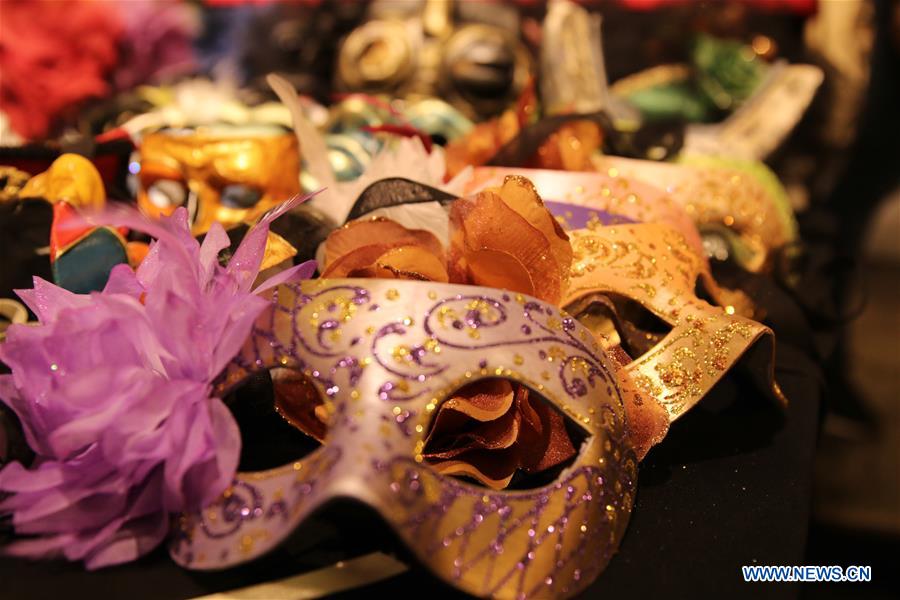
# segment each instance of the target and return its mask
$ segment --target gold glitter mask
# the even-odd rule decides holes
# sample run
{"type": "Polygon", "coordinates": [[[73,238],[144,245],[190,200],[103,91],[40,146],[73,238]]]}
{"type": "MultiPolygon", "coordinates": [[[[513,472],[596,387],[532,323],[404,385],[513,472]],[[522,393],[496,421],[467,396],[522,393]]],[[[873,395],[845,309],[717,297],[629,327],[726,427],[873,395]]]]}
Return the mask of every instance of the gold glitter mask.
{"type": "MultiPolygon", "coordinates": [[[[603,156],[594,161],[600,171],[614,177],[630,177],[651,183],[666,191],[687,213],[697,226],[704,238],[707,254],[713,257],[723,259],[731,257],[747,270],[757,272],[766,270],[771,263],[773,251],[796,239],[796,225],[792,213],[779,194],[773,192],[772,175],[762,166],[750,163],[742,167],[740,162],[707,160],[691,164],[676,164],[603,156]]],[[[613,204],[605,208],[615,211],[617,207],[613,204]]],[[[774,186],[780,188],[776,179],[774,186]]]]}
{"type": "Polygon", "coordinates": [[[640,391],[658,400],[665,407],[672,422],[693,407],[742,356],[754,364],[748,365],[759,386],[781,403],[787,403],[774,380],[774,336],[771,330],[758,322],[736,315],[734,306],[716,307],[698,297],[696,289],[711,298],[722,298],[723,293],[710,276],[704,262],[678,231],[659,222],[600,227],[569,232],[575,256],[568,294],[562,305],[591,329],[601,344],[614,352],[640,391]]]}
{"type": "Polygon", "coordinates": [[[584,588],[602,571],[621,541],[633,503],[638,465],[625,428],[631,425],[618,380],[618,369],[583,326],[557,308],[530,297],[491,288],[396,280],[338,279],[309,281],[277,288],[273,308],[259,319],[249,340],[227,371],[223,387],[238,385],[252,372],[271,369],[305,375],[321,400],[319,408],[284,411],[295,424],[317,411],[327,415],[327,432],[312,433],[323,445],[302,459],[268,471],[238,473],[231,488],[211,507],[183,517],[170,552],[177,563],[192,569],[218,569],[248,561],[280,544],[312,513],[334,498],[351,498],[376,510],[425,566],[455,587],[475,595],[505,598],[572,596],[584,588]],[[439,406],[463,385],[489,378],[501,378],[527,385],[584,436],[573,462],[528,489],[495,490],[437,472],[422,457],[429,426],[439,406]]]}
{"type": "Polygon", "coordinates": [[[229,129],[199,129],[186,131],[162,131],[145,136],[141,142],[140,188],[137,205],[147,214],[154,217],[170,215],[180,206],[186,206],[192,223],[192,232],[196,235],[206,232],[214,221],[226,226],[254,221],[276,205],[299,193],[300,156],[295,135],[267,128],[229,129]]]}

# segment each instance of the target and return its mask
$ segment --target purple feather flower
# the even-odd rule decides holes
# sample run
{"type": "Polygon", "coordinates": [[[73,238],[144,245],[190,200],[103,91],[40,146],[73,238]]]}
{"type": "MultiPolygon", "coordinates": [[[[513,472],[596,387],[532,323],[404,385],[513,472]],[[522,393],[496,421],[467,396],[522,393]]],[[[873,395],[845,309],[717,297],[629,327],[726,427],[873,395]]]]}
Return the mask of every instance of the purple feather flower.
{"type": "Polygon", "coordinates": [[[237,468],[241,442],[238,427],[226,406],[212,395],[212,383],[248,336],[253,323],[269,302],[255,294],[283,282],[310,276],[316,266],[311,261],[286,270],[251,292],[264,252],[270,222],[303,200],[298,197],[268,214],[248,233],[226,268],[219,265],[217,256],[230,242],[218,223],[209,230],[202,246],[191,236],[184,208],[164,221],[153,222],[128,209],[105,213],[101,221],[147,232],[157,239],[135,273],[126,264],[115,267],[103,292],[79,296],[36,277],[33,289],[17,292],[41,320],[39,326],[12,325],[0,350],[0,358],[13,373],[0,377],[0,398],[17,413],[36,458],[30,469],[13,462],[0,471],[0,491],[12,493],[0,503],[0,513],[10,515],[19,538],[3,550],[10,555],[37,557],[64,555],[94,568],[133,560],[158,546],[168,531],[169,513],[197,509],[215,500],[231,482],[237,468]]]}

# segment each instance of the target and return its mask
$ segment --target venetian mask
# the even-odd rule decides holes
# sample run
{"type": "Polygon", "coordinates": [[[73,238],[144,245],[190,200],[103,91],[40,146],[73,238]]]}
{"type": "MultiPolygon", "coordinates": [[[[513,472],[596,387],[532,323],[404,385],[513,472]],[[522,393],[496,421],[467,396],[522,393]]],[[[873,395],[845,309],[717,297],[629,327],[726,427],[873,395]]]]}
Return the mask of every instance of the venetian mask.
{"type": "Polygon", "coordinates": [[[205,127],[187,130],[165,130],[144,136],[140,149],[140,162],[138,204],[142,211],[154,217],[172,214],[180,205],[187,208],[194,235],[205,233],[213,222],[219,222],[226,226],[255,221],[268,210],[299,192],[300,159],[297,141],[294,135],[279,128],[261,127],[205,127]]]}
{"type": "Polygon", "coordinates": [[[732,260],[749,271],[758,272],[768,270],[776,251],[796,238],[797,226],[785,194],[774,176],[762,164],[745,161],[714,159],[697,159],[679,165],[604,156],[595,161],[599,170],[615,176],[622,176],[652,182],[665,190],[691,217],[703,237],[707,255],[718,260],[732,260]]]}
{"type": "Polygon", "coordinates": [[[658,400],[667,410],[672,421],[689,411],[744,354],[753,364],[749,370],[757,379],[758,387],[783,404],[787,403],[774,380],[773,366],[774,336],[771,330],[758,322],[736,315],[734,305],[715,306],[709,302],[723,302],[727,296],[716,284],[702,259],[676,230],[661,223],[639,223],[578,230],[570,233],[575,258],[568,292],[563,304],[569,312],[591,328],[602,345],[614,351],[642,392],[658,400]],[[709,301],[699,298],[698,293],[706,295],[709,301]]]}
{"type": "Polygon", "coordinates": [[[370,20],[350,33],[341,45],[337,66],[337,83],[346,90],[373,93],[387,93],[397,96],[436,96],[444,98],[471,118],[497,115],[514,101],[528,81],[532,61],[529,53],[519,38],[519,19],[515,9],[498,3],[482,6],[477,3],[460,2],[456,3],[429,0],[421,3],[374,2],[370,9],[370,20]]]}
{"type": "Polygon", "coordinates": [[[269,369],[273,380],[304,378],[313,393],[275,400],[289,421],[323,442],[319,448],[302,459],[268,471],[238,473],[233,484],[216,504],[182,518],[170,551],[175,561],[190,569],[219,569],[252,560],[279,544],[316,509],[336,498],[353,498],[378,512],[426,567],[451,584],[473,595],[504,597],[566,597],[584,588],[604,569],[624,533],[634,498],[637,459],[628,437],[631,415],[617,376],[618,366],[607,357],[590,332],[557,308],[523,295],[486,288],[410,281],[406,280],[313,280],[275,289],[272,308],[258,320],[252,335],[224,375],[223,391],[240,385],[252,373],[269,369]],[[575,458],[549,481],[528,489],[493,490],[436,472],[422,457],[426,436],[437,408],[462,385],[488,378],[512,380],[530,388],[562,416],[581,441],[575,458]]]}
{"type": "MultiPolygon", "coordinates": [[[[641,393],[663,403],[673,421],[692,407],[747,353],[760,387],[780,402],[785,402],[775,382],[772,367],[773,334],[770,329],[741,315],[753,314],[753,303],[743,292],[720,288],[713,278],[697,230],[680,204],[670,195],[639,180],[613,173],[567,173],[539,170],[515,170],[532,181],[548,207],[567,226],[574,255],[568,288],[560,305],[594,331],[599,343],[622,363],[641,393]]],[[[493,186],[510,176],[511,170],[498,168],[478,168],[467,186],[468,191],[493,186]]]]}

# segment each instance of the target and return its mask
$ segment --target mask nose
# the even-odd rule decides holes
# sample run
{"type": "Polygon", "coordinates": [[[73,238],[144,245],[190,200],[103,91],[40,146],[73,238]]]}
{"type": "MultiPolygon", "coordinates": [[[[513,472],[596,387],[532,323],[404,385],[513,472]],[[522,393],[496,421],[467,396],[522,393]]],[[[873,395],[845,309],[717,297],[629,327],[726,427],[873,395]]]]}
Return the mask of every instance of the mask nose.
{"type": "MultiPolygon", "coordinates": [[[[363,503],[349,498],[336,498],[329,501],[306,518],[276,550],[248,567],[257,572],[262,568],[267,572],[270,579],[299,576],[291,585],[302,585],[308,580],[318,593],[315,597],[330,597],[341,592],[353,590],[367,597],[406,597],[411,589],[426,590],[440,598],[460,597],[461,593],[434,576],[412,554],[388,524],[375,510],[363,503]]],[[[221,573],[195,572],[192,576],[202,581],[208,579],[211,584],[221,584],[221,573]]]]}
{"type": "Polygon", "coordinates": [[[284,543],[283,547],[286,552],[301,561],[306,562],[310,557],[320,555],[334,562],[375,552],[379,552],[398,557],[404,564],[409,564],[412,559],[410,554],[398,537],[387,523],[373,508],[358,500],[346,497],[337,497],[327,501],[307,518],[284,543]]]}

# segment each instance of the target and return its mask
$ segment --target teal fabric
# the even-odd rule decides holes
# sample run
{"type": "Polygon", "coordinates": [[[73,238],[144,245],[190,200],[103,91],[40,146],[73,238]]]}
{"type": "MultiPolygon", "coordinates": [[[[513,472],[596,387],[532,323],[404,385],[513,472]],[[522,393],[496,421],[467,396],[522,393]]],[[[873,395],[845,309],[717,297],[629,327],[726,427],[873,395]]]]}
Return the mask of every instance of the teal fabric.
{"type": "Polygon", "coordinates": [[[106,284],[111,270],[116,265],[128,262],[127,252],[120,238],[107,228],[98,228],[78,242],[55,260],[52,266],[53,277],[56,284],[74,293],[85,293],[102,290],[106,284]]]}

